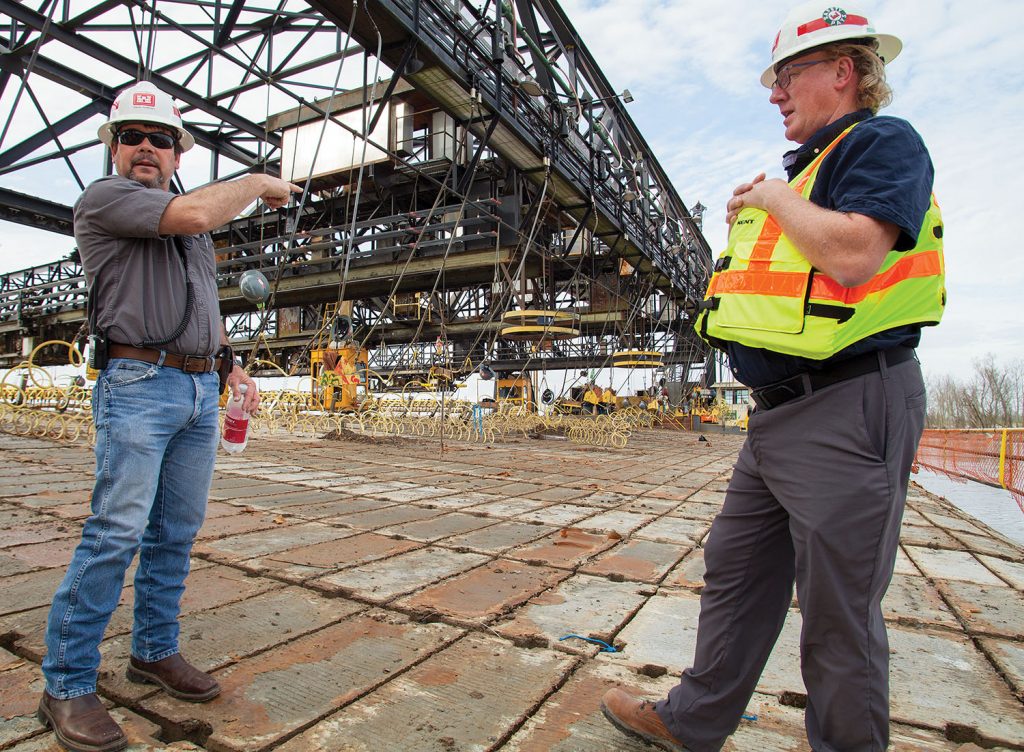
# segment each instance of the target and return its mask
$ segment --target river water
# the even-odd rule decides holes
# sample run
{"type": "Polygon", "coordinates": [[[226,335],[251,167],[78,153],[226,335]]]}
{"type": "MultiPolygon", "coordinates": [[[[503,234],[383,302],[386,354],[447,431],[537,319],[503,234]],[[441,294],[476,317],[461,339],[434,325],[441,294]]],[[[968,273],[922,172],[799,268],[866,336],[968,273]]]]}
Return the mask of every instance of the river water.
{"type": "Polygon", "coordinates": [[[911,480],[917,483],[930,492],[945,498],[961,510],[974,517],[1018,544],[1024,545],[1024,513],[1008,491],[972,481],[959,482],[937,473],[922,468],[918,474],[911,476],[911,480]]]}

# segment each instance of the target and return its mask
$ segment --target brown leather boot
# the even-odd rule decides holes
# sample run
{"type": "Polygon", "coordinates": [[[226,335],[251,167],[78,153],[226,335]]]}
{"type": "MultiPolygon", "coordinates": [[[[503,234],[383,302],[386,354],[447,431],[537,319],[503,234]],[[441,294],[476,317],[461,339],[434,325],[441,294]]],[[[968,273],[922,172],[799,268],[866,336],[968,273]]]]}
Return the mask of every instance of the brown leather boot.
{"type": "Polygon", "coordinates": [[[222,689],[213,677],[189,664],[179,653],[155,662],[144,662],[131,655],[126,674],[129,680],[136,683],[156,683],[172,696],[190,702],[205,702],[217,696],[222,689]]]}
{"type": "Polygon", "coordinates": [[[674,737],[661,720],[657,713],[653,702],[638,699],[619,689],[615,688],[607,691],[602,699],[602,712],[613,725],[625,734],[638,738],[661,749],[671,752],[687,752],[686,748],[674,737]]]}
{"type": "Polygon", "coordinates": [[[36,717],[45,728],[52,728],[59,743],[71,752],[116,752],[125,748],[129,742],[122,730],[110,715],[96,694],[92,693],[66,700],[57,700],[44,691],[36,717]]]}

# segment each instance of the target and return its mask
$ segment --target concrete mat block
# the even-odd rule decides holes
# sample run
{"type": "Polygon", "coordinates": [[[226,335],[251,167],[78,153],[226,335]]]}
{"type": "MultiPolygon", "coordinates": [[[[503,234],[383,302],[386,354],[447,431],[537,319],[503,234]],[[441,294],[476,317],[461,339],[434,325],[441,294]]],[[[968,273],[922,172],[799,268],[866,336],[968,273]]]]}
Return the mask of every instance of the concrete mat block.
{"type": "Polygon", "coordinates": [[[398,504],[384,507],[379,509],[341,515],[323,520],[323,522],[340,524],[359,530],[373,530],[418,520],[428,519],[442,514],[441,510],[433,510],[415,506],[398,504]]]}
{"type": "Polygon", "coordinates": [[[496,524],[497,520],[484,516],[476,516],[464,513],[454,512],[424,520],[401,524],[380,530],[384,534],[397,535],[419,541],[432,542],[473,531],[485,527],[496,524]]]}
{"type": "Polygon", "coordinates": [[[939,589],[966,624],[971,633],[980,633],[1020,640],[1024,640],[1024,594],[1012,588],[1004,586],[991,586],[952,580],[938,582],[939,589]]]}
{"type": "Polygon", "coordinates": [[[884,616],[887,620],[910,626],[924,625],[941,626],[955,629],[960,626],[955,616],[944,603],[937,590],[922,576],[912,576],[895,573],[882,603],[884,616]]]}
{"type": "Polygon", "coordinates": [[[920,526],[904,524],[901,528],[900,539],[904,544],[918,547],[957,550],[964,550],[965,546],[949,533],[935,526],[920,526]]]}
{"type": "Polygon", "coordinates": [[[703,548],[695,548],[671,571],[662,584],[666,586],[681,587],[699,590],[704,587],[704,575],[706,571],[703,548]]]}
{"type": "Polygon", "coordinates": [[[18,503],[23,506],[35,508],[50,513],[61,507],[79,507],[83,512],[88,513],[92,493],[91,489],[87,490],[65,491],[61,492],[46,490],[30,496],[18,497],[18,503]]]}
{"type": "MultiPolygon", "coordinates": [[[[577,634],[587,637],[592,637],[611,643],[612,637],[647,598],[639,592],[636,583],[611,582],[604,578],[577,574],[547,592],[535,596],[515,612],[511,621],[503,623],[495,628],[499,633],[512,639],[541,637],[553,645],[568,634],[577,634]]],[[[589,653],[597,649],[585,641],[574,640],[563,643],[563,647],[589,653]]]]}
{"type": "Polygon", "coordinates": [[[931,523],[949,531],[965,532],[978,534],[982,532],[978,526],[959,516],[947,515],[935,513],[929,513],[927,516],[931,523]]]}
{"type": "Polygon", "coordinates": [[[524,495],[530,498],[538,499],[545,502],[561,502],[574,501],[578,500],[582,497],[587,496],[589,492],[586,490],[565,486],[551,486],[524,495]]]}
{"type": "Polygon", "coordinates": [[[61,493],[66,492],[87,492],[92,490],[94,486],[94,479],[84,474],[79,475],[80,479],[59,481],[51,480],[49,475],[39,476],[40,480],[32,482],[13,484],[0,487],[0,496],[11,498],[19,498],[23,496],[32,496],[45,491],[61,493]]]}
{"type": "Polygon", "coordinates": [[[683,591],[666,596],[660,595],[649,598],[616,637],[616,643],[625,644],[621,653],[599,653],[596,660],[637,668],[647,665],[661,667],[677,675],[691,663],[696,641],[696,631],[700,605],[698,596],[683,591]]]}
{"type": "Polygon", "coordinates": [[[337,540],[354,535],[355,531],[314,522],[305,523],[295,522],[294,524],[284,523],[267,530],[197,544],[195,548],[199,552],[216,559],[232,563],[258,556],[263,556],[288,549],[320,542],[337,540]]]}
{"type": "Polygon", "coordinates": [[[538,539],[554,532],[555,528],[548,526],[512,521],[503,521],[488,527],[448,539],[445,544],[454,548],[465,548],[486,553],[500,553],[512,548],[538,539]]]}
{"type": "Polygon", "coordinates": [[[446,491],[449,495],[426,498],[413,502],[417,506],[429,509],[438,509],[444,511],[458,511],[473,507],[479,504],[495,501],[497,497],[475,498],[487,496],[482,494],[478,495],[472,494],[468,495],[454,491],[446,491]]]}
{"type": "Polygon", "coordinates": [[[0,648],[0,748],[5,748],[13,743],[37,734],[42,730],[36,718],[36,711],[40,697],[44,689],[44,681],[39,667],[0,648]]]}
{"type": "Polygon", "coordinates": [[[1019,701],[982,655],[974,649],[970,640],[959,635],[921,630],[913,631],[900,627],[892,627],[888,630],[890,643],[891,715],[893,720],[942,730],[950,723],[974,729],[985,740],[997,744],[1019,745],[1024,736],[1024,716],[1019,701]],[[921,692],[925,680],[928,690],[921,692]]]}
{"type": "Polygon", "coordinates": [[[52,568],[8,577],[3,583],[3,596],[0,600],[0,615],[31,609],[50,604],[52,597],[65,574],[63,568],[52,568]]]}
{"type": "Polygon", "coordinates": [[[981,638],[979,641],[989,657],[1010,686],[1017,698],[1024,703],[1024,644],[993,638],[981,638]]]}
{"type": "Polygon", "coordinates": [[[518,518],[527,521],[535,521],[550,525],[559,526],[569,525],[576,522],[595,515],[595,508],[572,504],[553,504],[523,514],[518,518]]]}
{"type": "MultiPolygon", "coordinates": [[[[74,551],[80,540],[78,535],[74,537],[60,538],[39,543],[16,546],[1,553],[10,557],[29,569],[57,567],[66,568],[70,562],[74,551]]],[[[9,572],[13,574],[18,572],[9,572]]]]}
{"type": "Polygon", "coordinates": [[[645,524],[654,519],[652,515],[643,515],[617,510],[603,513],[587,518],[576,525],[582,529],[590,531],[608,533],[614,532],[623,537],[627,536],[645,524]]]}
{"type": "Polygon", "coordinates": [[[339,498],[338,494],[329,493],[319,489],[304,488],[298,487],[302,489],[279,494],[254,496],[244,500],[247,506],[260,509],[273,510],[286,510],[290,512],[293,508],[305,505],[313,505],[339,498]]]}
{"type": "Polygon", "coordinates": [[[5,551],[0,551],[0,578],[6,578],[15,575],[23,574],[40,568],[37,564],[30,563],[14,553],[5,551]]]}
{"type": "Polygon", "coordinates": [[[31,523],[46,522],[49,518],[44,513],[12,506],[15,502],[7,500],[0,495],[0,525],[15,527],[31,523]]]}
{"type": "Polygon", "coordinates": [[[504,496],[509,497],[514,497],[521,496],[534,498],[535,494],[547,488],[542,485],[533,483],[517,482],[506,479],[497,479],[489,485],[481,484],[480,490],[489,489],[489,493],[499,493],[504,496]]]}
{"type": "Polygon", "coordinates": [[[990,556],[982,555],[978,557],[983,564],[998,575],[1002,579],[1019,591],[1024,591],[1024,556],[1017,560],[1009,561],[990,556]]]}
{"type": "Polygon", "coordinates": [[[395,606],[430,615],[438,614],[470,622],[482,622],[509,611],[543,590],[549,588],[567,576],[566,572],[546,567],[531,566],[515,561],[499,559],[416,593],[396,602],[395,606]]]}
{"type": "Polygon", "coordinates": [[[0,527],[0,548],[5,548],[48,541],[65,538],[77,539],[80,535],[80,526],[73,523],[65,523],[55,524],[49,519],[44,517],[38,521],[29,522],[24,524],[13,524],[0,527]]]}
{"type": "Polygon", "coordinates": [[[246,752],[275,745],[279,740],[391,680],[393,676],[462,634],[458,629],[441,624],[411,625],[405,618],[379,610],[368,611],[216,672],[223,693],[212,702],[190,706],[161,693],[142,702],[146,711],[179,726],[196,720],[213,728],[205,747],[246,752]]]}
{"type": "Polygon", "coordinates": [[[918,576],[922,574],[921,570],[912,562],[901,547],[897,550],[894,573],[914,576],[918,576]]]}
{"type": "Polygon", "coordinates": [[[360,497],[340,497],[323,503],[309,504],[289,509],[288,513],[304,519],[317,520],[379,509],[393,505],[392,502],[376,499],[360,497]]]}
{"type": "Polygon", "coordinates": [[[574,500],[574,503],[584,505],[605,508],[616,508],[631,500],[633,496],[617,493],[600,491],[596,492],[588,492],[588,494],[574,500]]]}
{"type": "Polygon", "coordinates": [[[580,569],[588,573],[617,577],[651,583],[658,583],[670,569],[691,550],[690,546],[636,539],[627,541],[611,550],[606,551],[580,569]]]}
{"type": "Polygon", "coordinates": [[[721,503],[716,504],[707,502],[696,502],[689,499],[678,505],[671,515],[711,522],[714,518],[721,510],[721,503]]]}
{"type": "Polygon", "coordinates": [[[295,492],[307,491],[310,489],[294,484],[282,483],[264,480],[258,485],[247,486],[236,490],[232,499],[256,506],[261,503],[260,498],[280,495],[295,492]]]}
{"type": "Polygon", "coordinates": [[[376,603],[382,603],[395,597],[427,586],[439,580],[478,566],[489,559],[485,555],[457,553],[437,547],[428,547],[399,555],[385,560],[355,567],[315,580],[317,586],[343,593],[350,593],[376,603]]]}
{"type": "Polygon", "coordinates": [[[506,641],[472,633],[401,676],[278,748],[282,752],[297,752],[345,749],[349,752],[380,752],[384,738],[388,749],[423,752],[482,751],[494,747],[518,725],[534,706],[559,684],[576,660],[555,651],[517,649],[506,641]]]}
{"type": "MultiPolygon", "coordinates": [[[[340,598],[324,598],[302,588],[286,587],[245,600],[181,618],[179,643],[183,656],[202,670],[211,671],[283,642],[289,641],[356,613],[362,606],[340,598]]],[[[124,674],[130,652],[130,635],[125,634],[104,641],[100,648],[104,669],[99,682],[105,693],[122,701],[137,699],[154,691],[153,686],[129,683],[124,674]]]]}
{"type": "Polygon", "coordinates": [[[349,566],[361,564],[399,554],[421,547],[421,543],[409,540],[398,540],[389,536],[372,533],[358,533],[349,537],[296,548],[249,560],[245,563],[245,567],[265,572],[293,581],[300,581],[319,576],[349,566]]]}
{"type": "Polygon", "coordinates": [[[1024,548],[1010,540],[1006,539],[994,532],[987,534],[978,534],[954,531],[953,536],[966,548],[977,554],[983,554],[1011,560],[1019,560],[1024,559],[1024,548]]]}
{"type": "Polygon", "coordinates": [[[641,514],[654,515],[665,515],[676,511],[682,502],[675,500],[663,499],[646,496],[642,496],[620,507],[620,510],[641,514]]]}
{"type": "Polygon", "coordinates": [[[471,509],[475,513],[481,513],[493,517],[505,519],[518,517],[542,508],[545,506],[544,502],[530,499],[501,499],[492,496],[490,501],[478,504],[471,509]]]}
{"type": "Polygon", "coordinates": [[[704,538],[710,528],[710,522],[677,517],[663,517],[642,528],[635,533],[635,537],[651,540],[674,543],[690,543],[695,544],[704,538]]]}
{"type": "Polygon", "coordinates": [[[252,576],[233,568],[219,565],[211,565],[200,567],[194,566],[186,580],[184,593],[181,602],[181,614],[195,613],[244,600],[263,593],[282,588],[281,583],[268,579],[252,576]]]}
{"type": "Polygon", "coordinates": [[[536,542],[510,550],[506,556],[532,562],[539,562],[553,566],[573,567],[582,563],[594,555],[615,545],[618,541],[607,536],[588,533],[576,528],[564,528],[536,542]]]}
{"type": "Polygon", "coordinates": [[[965,551],[934,550],[908,545],[903,547],[908,556],[921,570],[926,576],[939,580],[963,580],[985,585],[1002,585],[1001,581],[987,569],[971,554],[965,551]]]}
{"type": "Polygon", "coordinates": [[[247,509],[236,514],[208,519],[207,518],[197,536],[198,541],[213,539],[271,528],[282,523],[275,521],[280,518],[277,514],[247,509]]]}

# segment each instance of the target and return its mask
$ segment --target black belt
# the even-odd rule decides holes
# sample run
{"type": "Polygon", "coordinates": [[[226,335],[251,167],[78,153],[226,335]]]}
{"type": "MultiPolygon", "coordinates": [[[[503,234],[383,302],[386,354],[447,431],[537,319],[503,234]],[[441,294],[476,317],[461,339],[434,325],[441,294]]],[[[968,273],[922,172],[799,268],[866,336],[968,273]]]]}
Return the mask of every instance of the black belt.
{"type": "Polygon", "coordinates": [[[915,350],[904,347],[896,347],[888,350],[871,352],[846,360],[827,370],[805,372],[767,386],[751,390],[751,397],[759,409],[767,410],[826,387],[846,380],[878,371],[882,362],[891,367],[915,357],[915,350]]]}
{"type": "Polygon", "coordinates": [[[212,356],[184,355],[166,352],[149,348],[138,348],[128,345],[117,343],[109,343],[109,357],[132,359],[155,364],[160,363],[161,354],[163,357],[162,365],[173,367],[188,373],[217,372],[221,364],[221,358],[212,356]]]}

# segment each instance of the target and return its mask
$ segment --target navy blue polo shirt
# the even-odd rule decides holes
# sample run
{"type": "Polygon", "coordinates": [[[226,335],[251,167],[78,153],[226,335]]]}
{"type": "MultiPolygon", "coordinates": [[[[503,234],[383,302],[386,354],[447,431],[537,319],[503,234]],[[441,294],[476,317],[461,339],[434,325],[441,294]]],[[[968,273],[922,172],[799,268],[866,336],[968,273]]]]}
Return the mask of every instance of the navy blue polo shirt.
{"type": "MultiPolygon", "coordinates": [[[[784,164],[790,181],[844,130],[855,122],[859,123],[822,162],[810,196],[812,202],[830,210],[861,214],[894,224],[900,229],[895,250],[904,251],[913,248],[930,204],[934,173],[931,159],[919,134],[904,120],[888,116],[874,116],[867,108],[850,114],[824,127],[799,148],[785,155],[784,164]]],[[[765,386],[803,372],[826,369],[845,359],[868,352],[900,346],[916,348],[920,339],[920,326],[911,325],[880,332],[851,345],[826,360],[813,360],[729,342],[727,348],[730,364],[737,380],[753,388],[765,386]]]]}

